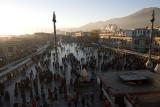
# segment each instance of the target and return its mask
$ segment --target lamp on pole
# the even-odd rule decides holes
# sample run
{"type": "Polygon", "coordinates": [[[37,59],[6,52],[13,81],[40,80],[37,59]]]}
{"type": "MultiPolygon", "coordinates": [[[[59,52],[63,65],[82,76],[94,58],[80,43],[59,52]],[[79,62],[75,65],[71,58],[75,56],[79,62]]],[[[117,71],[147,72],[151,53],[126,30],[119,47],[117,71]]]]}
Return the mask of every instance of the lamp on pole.
{"type": "Polygon", "coordinates": [[[149,39],[150,43],[149,41],[149,55],[147,63],[146,61],[146,66],[148,70],[152,71],[153,69],[153,63],[151,58],[152,44],[152,39],[154,35],[154,27],[155,15],[155,11],[153,10],[151,22],[151,33],[149,39]]]}

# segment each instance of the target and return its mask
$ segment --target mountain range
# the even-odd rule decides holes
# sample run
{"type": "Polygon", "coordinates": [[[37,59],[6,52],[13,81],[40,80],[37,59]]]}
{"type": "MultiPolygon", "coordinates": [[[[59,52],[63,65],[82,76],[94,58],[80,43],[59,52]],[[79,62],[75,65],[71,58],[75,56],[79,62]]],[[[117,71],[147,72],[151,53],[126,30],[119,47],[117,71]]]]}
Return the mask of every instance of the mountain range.
{"type": "Polygon", "coordinates": [[[146,27],[151,25],[150,21],[152,18],[152,13],[154,9],[155,13],[155,26],[160,26],[160,8],[156,7],[152,7],[148,8],[144,8],[134,13],[124,17],[119,18],[115,18],[108,20],[104,21],[100,21],[91,23],[89,23],[78,28],[71,28],[66,30],[69,31],[91,31],[91,30],[104,28],[106,25],[111,24],[116,24],[120,27],[124,29],[130,29],[137,28],[146,27]]]}

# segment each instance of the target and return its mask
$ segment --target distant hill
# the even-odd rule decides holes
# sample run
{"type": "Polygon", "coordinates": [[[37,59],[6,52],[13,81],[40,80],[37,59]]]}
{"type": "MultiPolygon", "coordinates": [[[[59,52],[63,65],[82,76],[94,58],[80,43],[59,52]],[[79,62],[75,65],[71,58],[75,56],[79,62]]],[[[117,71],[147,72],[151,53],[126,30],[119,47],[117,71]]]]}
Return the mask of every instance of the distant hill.
{"type": "Polygon", "coordinates": [[[151,7],[149,8],[145,8],[130,15],[124,17],[111,19],[109,20],[103,21],[99,21],[94,23],[90,23],[85,25],[78,28],[73,29],[69,29],[69,30],[76,31],[80,30],[85,31],[89,31],[91,30],[104,28],[106,25],[111,24],[116,24],[121,27],[125,29],[130,29],[134,28],[143,27],[150,26],[150,21],[152,17],[152,11],[155,10],[155,25],[158,26],[160,25],[160,8],[155,7],[151,7]]]}

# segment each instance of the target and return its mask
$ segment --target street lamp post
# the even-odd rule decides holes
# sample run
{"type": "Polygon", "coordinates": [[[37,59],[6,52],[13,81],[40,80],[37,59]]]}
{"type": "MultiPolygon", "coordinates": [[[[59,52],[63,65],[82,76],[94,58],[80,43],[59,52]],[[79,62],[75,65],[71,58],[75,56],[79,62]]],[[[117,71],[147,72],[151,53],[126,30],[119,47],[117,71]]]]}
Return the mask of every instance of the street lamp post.
{"type": "Polygon", "coordinates": [[[149,39],[150,39],[149,46],[149,55],[147,63],[146,61],[146,66],[148,70],[152,71],[153,69],[153,63],[151,58],[152,44],[152,39],[154,35],[154,27],[155,15],[155,11],[153,10],[151,22],[151,33],[149,39]]]}

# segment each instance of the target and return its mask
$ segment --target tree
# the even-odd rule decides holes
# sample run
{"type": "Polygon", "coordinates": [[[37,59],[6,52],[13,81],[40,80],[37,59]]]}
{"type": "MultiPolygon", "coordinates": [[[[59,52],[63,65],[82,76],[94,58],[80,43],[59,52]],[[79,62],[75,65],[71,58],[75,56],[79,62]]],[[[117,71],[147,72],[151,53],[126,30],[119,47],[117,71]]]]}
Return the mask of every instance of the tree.
{"type": "Polygon", "coordinates": [[[91,33],[90,37],[89,35],[91,41],[96,42],[98,42],[100,38],[99,33],[100,35],[100,30],[92,30],[91,33]]]}

